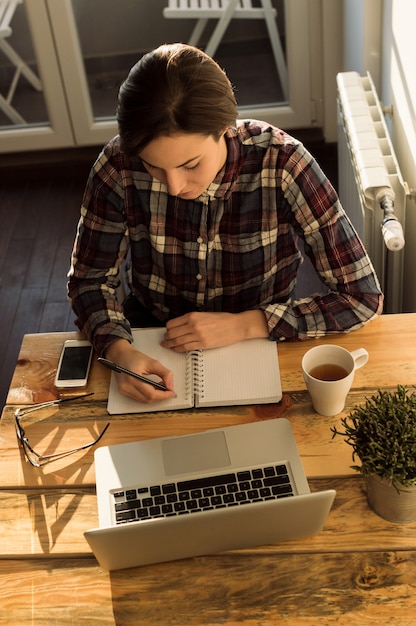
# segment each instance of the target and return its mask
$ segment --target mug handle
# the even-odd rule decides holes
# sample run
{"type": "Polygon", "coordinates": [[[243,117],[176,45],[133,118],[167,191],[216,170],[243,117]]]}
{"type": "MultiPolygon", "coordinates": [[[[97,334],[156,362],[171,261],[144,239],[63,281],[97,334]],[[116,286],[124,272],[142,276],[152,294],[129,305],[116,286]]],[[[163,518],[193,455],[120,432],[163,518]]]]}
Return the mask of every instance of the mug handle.
{"type": "Polygon", "coordinates": [[[366,349],[362,348],[350,352],[354,360],[355,364],[355,369],[358,369],[362,367],[367,363],[369,356],[369,355],[366,349]]]}

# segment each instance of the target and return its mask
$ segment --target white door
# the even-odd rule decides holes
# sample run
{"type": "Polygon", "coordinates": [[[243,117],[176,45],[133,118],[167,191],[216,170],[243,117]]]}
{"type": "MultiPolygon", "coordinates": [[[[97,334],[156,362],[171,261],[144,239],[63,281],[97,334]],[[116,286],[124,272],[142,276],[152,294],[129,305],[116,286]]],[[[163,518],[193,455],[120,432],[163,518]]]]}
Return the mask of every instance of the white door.
{"type": "MultiPolygon", "coordinates": [[[[193,27],[192,20],[167,20],[163,18],[163,9],[167,4],[166,0],[96,0],[47,0],[56,41],[58,55],[77,144],[84,145],[103,142],[117,132],[114,116],[118,86],[132,65],[145,52],[165,41],[182,41],[186,39],[193,27]]],[[[279,22],[283,24],[288,72],[288,102],[283,98],[279,101],[279,91],[265,88],[251,103],[246,98],[240,109],[242,116],[266,120],[284,128],[307,127],[311,125],[309,30],[309,12],[311,4],[308,0],[286,0],[279,3],[279,22]]],[[[227,54],[232,57],[234,47],[238,56],[238,42],[227,41],[225,32],[224,41],[226,49],[221,58],[221,44],[215,56],[222,64],[236,88],[237,99],[240,103],[239,92],[244,91],[246,81],[255,80],[257,76],[247,77],[243,58],[240,72],[234,79],[227,67],[227,54]]],[[[265,42],[249,39],[254,28],[263,29],[259,36],[267,32],[265,25],[245,20],[237,20],[229,26],[241,29],[237,36],[248,34],[247,47],[249,52],[265,42]]],[[[262,87],[278,85],[279,81],[273,61],[271,46],[259,57],[258,75],[264,71],[263,57],[270,70],[265,75],[262,87]]]]}
{"type": "MultiPolygon", "coordinates": [[[[164,19],[163,12],[168,0],[24,0],[37,68],[42,82],[46,118],[23,126],[9,124],[6,128],[0,127],[0,152],[74,146],[101,145],[117,132],[115,117],[118,88],[131,66],[147,51],[166,41],[187,41],[196,20],[164,19]]],[[[310,127],[316,121],[311,102],[311,70],[316,71],[318,63],[311,62],[311,29],[316,23],[319,0],[271,0],[277,12],[277,22],[287,67],[288,81],[287,96],[282,91],[267,28],[263,20],[232,19],[214,56],[226,71],[235,87],[241,116],[262,119],[286,129],[310,127]]],[[[212,30],[215,20],[211,20],[207,28],[212,30]]]]}
{"type": "Polygon", "coordinates": [[[3,106],[0,106],[0,152],[4,153],[37,149],[55,148],[72,145],[74,140],[68,111],[45,0],[26,0],[18,5],[10,23],[10,27],[4,38],[14,62],[0,49],[0,91],[3,106]],[[14,72],[21,61],[25,62],[37,80],[31,84],[24,74],[19,75],[14,72]]]}

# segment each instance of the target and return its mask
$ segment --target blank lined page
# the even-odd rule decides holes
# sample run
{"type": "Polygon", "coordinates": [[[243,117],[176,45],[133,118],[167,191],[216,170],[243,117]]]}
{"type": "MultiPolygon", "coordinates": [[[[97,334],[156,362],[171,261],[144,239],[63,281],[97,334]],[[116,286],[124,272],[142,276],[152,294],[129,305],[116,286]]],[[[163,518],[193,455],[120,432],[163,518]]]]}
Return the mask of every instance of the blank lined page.
{"type": "Polygon", "coordinates": [[[226,347],[204,351],[200,353],[200,358],[203,362],[202,371],[203,381],[200,380],[200,387],[203,382],[204,390],[197,401],[196,406],[218,406],[277,402],[281,400],[282,394],[280,375],[276,343],[267,339],[250,339],[226,347]]]}

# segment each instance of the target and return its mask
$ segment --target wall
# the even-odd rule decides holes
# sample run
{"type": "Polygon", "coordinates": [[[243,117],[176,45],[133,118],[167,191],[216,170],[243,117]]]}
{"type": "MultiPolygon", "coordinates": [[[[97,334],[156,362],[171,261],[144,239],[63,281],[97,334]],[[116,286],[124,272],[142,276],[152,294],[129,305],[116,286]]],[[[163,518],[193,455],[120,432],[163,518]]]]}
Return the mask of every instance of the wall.
{"type": "MultiPolygon", "coordinates": [[[[412,0],[390,0],[385,2],[386,10],[384,30],[390,37],[389,46],[383,52],[383,84],[382,99],[385,104],[391,104],[393,108],[393,114],[390,121],[390,126],[392,139],[403,177],[411,189],[416,193],[416,74],[414,65],[416,58],[416,39],[415,35],[416,13],[416,3],[412,0]]],[[[404,300],[403,305],[404,311],[416,311],[416,282],[415,278],[416,258],[416,195],[406,201],[406,239],[404,277],[404,300]]]]}
{"type": "MultiPolygon", "coordinates": [[[[333,143],[337,141],[337,121],[336,98],[337,94],[336,81],[336,77],[337,73],[343,70],[343,52],[342,48],[343,32],[343,23],[342,0],[322,0],[322,30],[321,34],[323,51],[322,65],[323,77],[322,93],[321,95],[323,106],[323,131],[326,142],[333,143]]],[[[312,73],[311,80],[314,81],[313,71],[312,67],[312,73]]],[[[312,37],[312,45],[316,45],[312,37]]]]}
{"type": "Polygon", "coordinates": [[[343,22],[344,26],[344,70],[354,70],[363,75],[370,71],[376,89],[380,94],[381,81],[382,29],[383,0],[344,0],[343,22]]]}

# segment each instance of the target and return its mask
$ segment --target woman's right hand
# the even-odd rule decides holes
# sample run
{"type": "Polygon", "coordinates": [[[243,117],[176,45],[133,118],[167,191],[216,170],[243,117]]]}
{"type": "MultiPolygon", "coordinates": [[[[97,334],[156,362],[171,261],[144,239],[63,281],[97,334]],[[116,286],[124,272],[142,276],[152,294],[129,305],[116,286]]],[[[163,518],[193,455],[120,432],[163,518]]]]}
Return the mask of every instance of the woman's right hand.
{"type": "Polygon", "coordinates": [[[160,362],[137,350],[126,339],[119,339],[112,343],[105,351],[105,358],[124,368],[143,376],[148,376],[154,374],[160,377],[162,383],[167,389],[167,391],[156,390],[153,386],[122,373],[115,374],[119,389],[121,393],[138,401],[144,403],[150,403],[167,399],[175,396],[173,385],[173,372],[164,367],[160,362]]]}

